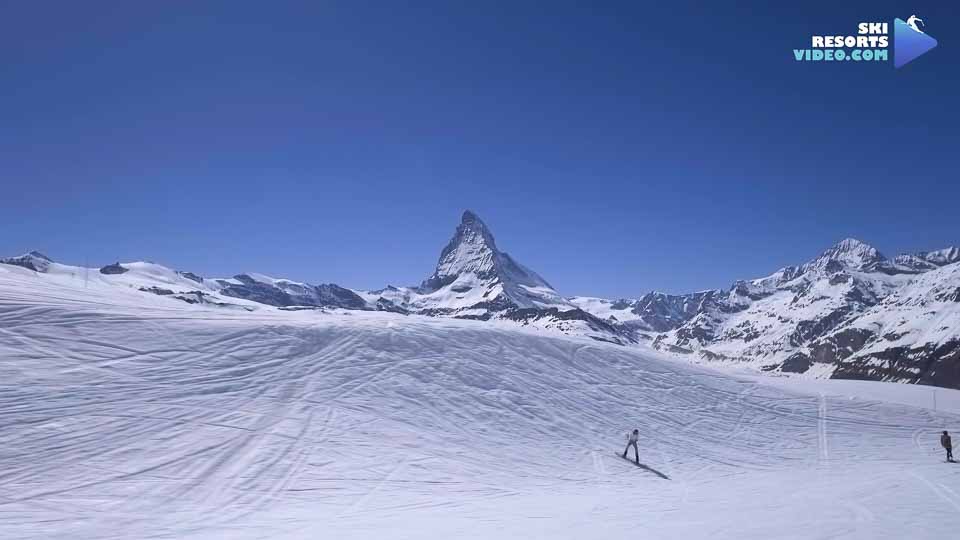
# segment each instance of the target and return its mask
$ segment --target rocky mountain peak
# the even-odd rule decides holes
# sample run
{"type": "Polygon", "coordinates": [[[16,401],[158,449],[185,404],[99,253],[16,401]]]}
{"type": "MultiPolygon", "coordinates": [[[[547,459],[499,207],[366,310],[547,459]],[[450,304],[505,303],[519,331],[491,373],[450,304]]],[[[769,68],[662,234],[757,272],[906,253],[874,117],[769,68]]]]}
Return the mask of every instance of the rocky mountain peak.
{"type": "Polygon", "coordinates": [[[846,238],[825,251],[816,259],[807,265],[807,268],[824,268],[828,266],[834,266],[838,263],[844,267],[860,269],[868,265],[886,260],[886,257],[871,245],[854,238],[846,238]]]}
{"type": "Polygon", "coordinates": [[[494,237],[484,222],[473,211],[465,210],[460,223],[451,239],[442,251],[434,272],[421,286],[426,289],[436,289],[451,283],[463,274],[472,273],[482,279],[496,278],[503,254],[498,251],[494,237]]]}
{"type": "Polygon", "coordinates": [[[488,230],[485,224],[476,213],[468,209],[462,213],[460,226],[471,228],[471,227],[483,230],[488,230]]]}
{"type": "Polygon", "coordinates": [[[496,252],[497,248],[495,240],[490,230],[478,215],[469,210],[465,210],[453,238],[447,247],[452,248],[454,244],[465,243],[487,248],[491,251],[496,252]]]}
{"type": "Polygon", "coordinates": [[[499,305],[512,305],[517,307],[570,306],[542,277],[517,262],[508,254],[499,250],[493,235],[485,223],[474,212],[467,210],[463,214],[454,234],[442,251],[434,273],[421,284],[419,291],[425,294],[431,294],[442,289],[462,300],[475,297],[471,292],[477,293],[477,303],[493,303],[499,305]]]}
{"type": "Polygon", "coordinates": [[[54,261],[44,254],[38,251],[32,251],[20,256],[0,259],[0,263],[19,266],[41,273],[46,272],[54,261]]]}
{"type": "Polygon", "coordinates": [[[38,259],[43,260],[47,262],[53,262],[53,260],[41,252],[34,250],[32,250],[24,256],[38,259]]]}

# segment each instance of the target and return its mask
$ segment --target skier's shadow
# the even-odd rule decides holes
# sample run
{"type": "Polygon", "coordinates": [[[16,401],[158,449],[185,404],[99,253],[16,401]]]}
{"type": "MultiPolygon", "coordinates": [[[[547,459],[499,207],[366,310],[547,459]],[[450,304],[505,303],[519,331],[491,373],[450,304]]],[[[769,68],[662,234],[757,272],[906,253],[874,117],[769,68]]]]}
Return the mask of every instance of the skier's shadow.
{"type": "Polygon", "coordinates": [[[657,470],[652,468],[645,464],[640,463],[636,466],[654,474],[658,476],[663,479],[670,480],[668,476],[657,470]]]}

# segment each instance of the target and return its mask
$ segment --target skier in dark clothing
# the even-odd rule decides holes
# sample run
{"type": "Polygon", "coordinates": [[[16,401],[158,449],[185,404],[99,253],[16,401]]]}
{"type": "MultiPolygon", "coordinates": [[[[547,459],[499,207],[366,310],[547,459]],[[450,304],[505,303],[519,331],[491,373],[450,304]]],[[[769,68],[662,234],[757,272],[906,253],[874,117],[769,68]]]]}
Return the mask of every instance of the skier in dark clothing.
{"type": "Polygon", "coordinates": [[[628,436],[628,440],[627,445],[622,455],[625,460],[627,457],[627,453],[631,446],[632,446],[635,452],[635,460],[637,465],[639,465],[639,455],[638,446],[639,430],[635,428],[632,433],[628,436]]]}
{"type": "Polygon", "coordinates": [[[952,441],[948,431],[944,430],[942,433],[940,440],[941,444],[946,451],[947,457],[947,462],[955,462],[952,453],[952,441]]]}

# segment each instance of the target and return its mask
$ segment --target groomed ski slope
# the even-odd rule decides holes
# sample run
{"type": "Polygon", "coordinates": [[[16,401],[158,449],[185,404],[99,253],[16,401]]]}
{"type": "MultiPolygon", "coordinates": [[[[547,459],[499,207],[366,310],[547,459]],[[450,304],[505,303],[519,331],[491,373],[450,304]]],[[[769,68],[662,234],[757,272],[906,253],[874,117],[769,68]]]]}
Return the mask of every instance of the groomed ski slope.
{"type": "MultiPolygon", "coordinates": [[[[385,313],[244,311],[199,307],[152,295],[0,266],[0,538],[46,539],[591,538],[946,538],[960,527],[960,465],[945,464],[936,439],[941,428],[960,430],[960,415],[896,403],[906,387],[910,404],[918,402],[917,389],[890,384],[831,386],[831,381],[775,382],[709,371],[634,349],[521,329],[506,324],[408,317],[385,313]],[[617,457],[632,426],[641,429],[641,461],[653,471],[639,469],[617,457]],[[849,388],[862,389],[874,399],[846,397],[849,388]]],[[[957,404],[957,392],[938,390],[941,404],[957,404]]]]}

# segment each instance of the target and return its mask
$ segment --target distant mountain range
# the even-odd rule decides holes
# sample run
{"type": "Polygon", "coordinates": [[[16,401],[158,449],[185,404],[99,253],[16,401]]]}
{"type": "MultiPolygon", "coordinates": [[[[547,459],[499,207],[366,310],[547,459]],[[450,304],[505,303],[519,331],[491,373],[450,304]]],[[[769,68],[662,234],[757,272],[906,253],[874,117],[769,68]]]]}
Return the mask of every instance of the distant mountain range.
{"type": "Polygon", "coordinates": [[[638,300],[570,299],[581,308],[635,329],[658,350],[683,355],[700,362],[750,367],[769,372],[802,373],[825,377],[911,382],[960,387],[960,250],[954,248],[887,258],[873,247],[854,239],[845,239],[804,265],[786,267],[765,278],[735,282],[729,289],[705,291],[683,295],[651,293],[638,300]]]}
{"type": "Polygon", "coordinates": [[[434,272],[419,285],[367,291],[351,289],[334,284],[315,285],[251,273],[225,278],[209,278],[144,262],[110,264],[97,270],[58,264],[40,252],[0,260],[2,264],[18,266],[40,274],[66,275],[88,283],[92,271],[97,284],[123,286],[142,294],[157,295],[174,302],[248,311],[260,309],[300,310],[309,309],[378,310],[410,315],[503,321],[536,329],[583,336],[627,346],[646,346],[699,363],[745,367],[765,372],[931,384],[960,388],[960,251],[957,247],[887,258],[874,248],[855,239],[845,239],[805,264],[786,267],[767,277],[734,282],[730,288],[675,295],[651,292],[638,299],[610,299],[561,296],[544,278],[499,249],[490,230],[476,214],[466,210],[451,240],[443,249],[434,272]]]}

